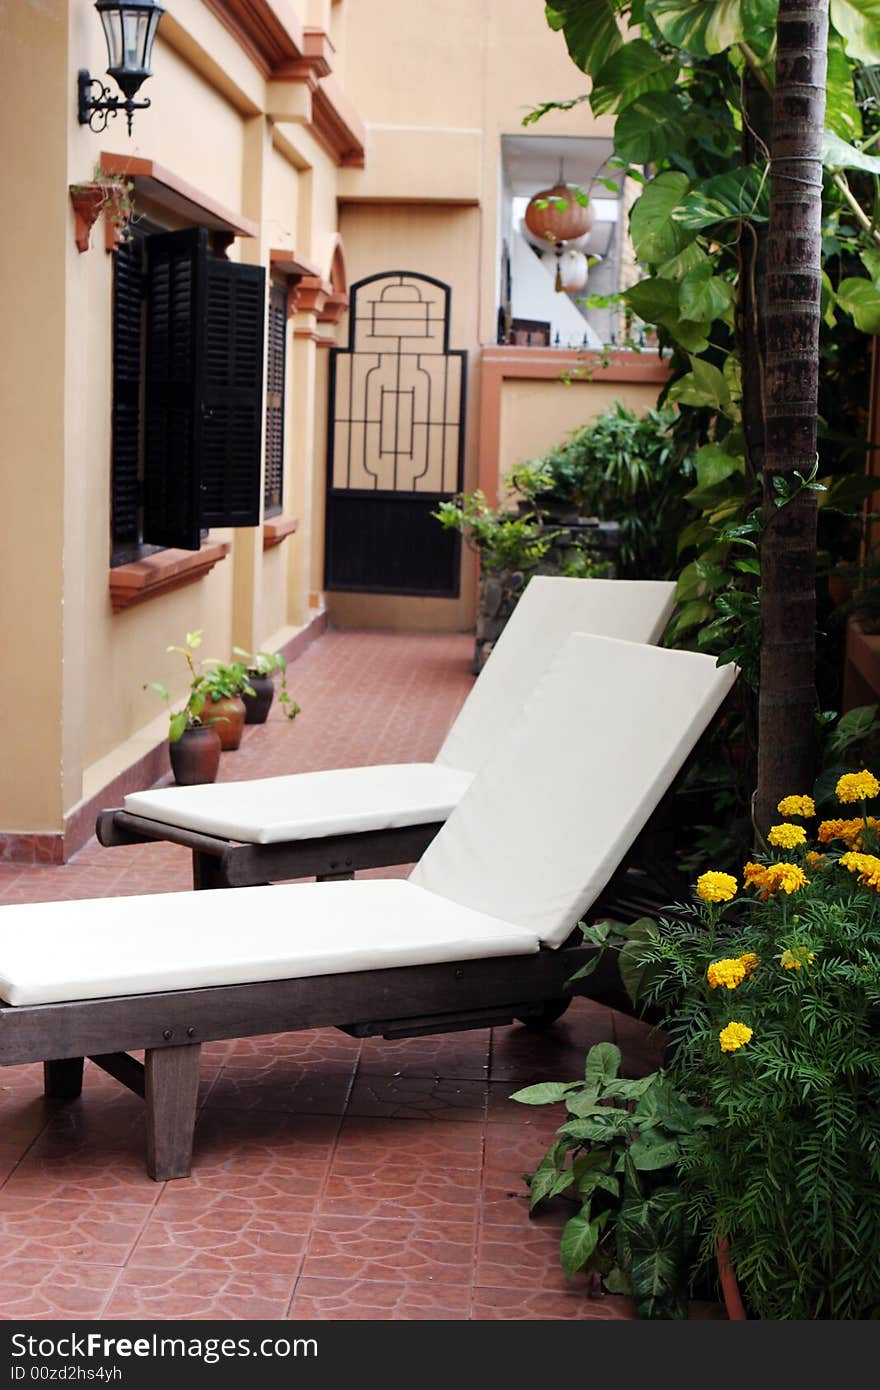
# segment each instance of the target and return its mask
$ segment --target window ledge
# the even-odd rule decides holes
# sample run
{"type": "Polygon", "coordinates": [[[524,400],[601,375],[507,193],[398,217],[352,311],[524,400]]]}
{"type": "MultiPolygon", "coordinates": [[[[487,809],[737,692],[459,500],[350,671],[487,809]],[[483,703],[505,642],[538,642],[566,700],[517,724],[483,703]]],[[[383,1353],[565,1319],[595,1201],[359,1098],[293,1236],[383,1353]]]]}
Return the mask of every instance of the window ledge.
{"type": "Polygon", "coordinates": [[[145,600],[203,578],[221,560],[229,553],[230,545],[225,542],[206,541],[199,551],[192,552],[178,549],[166,549],[144,559],[112,568],[109,572],[109,587],[113,612],[119,612],[145,600]]]}
{"type": "Polygon", "coordinates": [[[263,550],[265,551],[278,545],[298,529],[299,523],[298,518],[281,515],[263,521],[263,550]]]}

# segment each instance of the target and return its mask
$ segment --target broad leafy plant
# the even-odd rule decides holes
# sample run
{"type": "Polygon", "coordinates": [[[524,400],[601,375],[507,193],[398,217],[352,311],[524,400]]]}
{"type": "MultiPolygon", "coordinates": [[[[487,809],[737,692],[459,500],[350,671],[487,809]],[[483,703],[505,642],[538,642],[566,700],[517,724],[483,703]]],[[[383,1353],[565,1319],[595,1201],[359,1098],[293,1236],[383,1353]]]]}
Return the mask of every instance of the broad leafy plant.
{"type": "Polygon", "coordinates": [[[250,652],[235,645],[232,652],[243,661],[248,677],[273,677],[277,672],[280,676],[278,691],[278,698],[286,717],[293,721],[302,709],[290,694],[287,684],[287,660],[282,652],[250,652]]]}
{"type": "Polygon", "coordinates": [[[684,1138],[714,1122],[705,1110],[687,1103],[660,1072],[633,1081],[619,1077],[620,1050],[611,1043],[603,1043],[589,1049],[583,1081],[541,1083],[516,1092],[512,1098],[525,1105],[564,1104],[568,1117],[536,1171],[528,1177],[531,1210],[544,1201],[561,1196],[574,1201],[579,1208],[562,1231],[560,1254],[563,1271],[570,1278],[583,1269],[609,1291],[631,1293],[642,1318],[686,1318],[688,1273],[693,1250],[676,1173],[684,1138]]]}

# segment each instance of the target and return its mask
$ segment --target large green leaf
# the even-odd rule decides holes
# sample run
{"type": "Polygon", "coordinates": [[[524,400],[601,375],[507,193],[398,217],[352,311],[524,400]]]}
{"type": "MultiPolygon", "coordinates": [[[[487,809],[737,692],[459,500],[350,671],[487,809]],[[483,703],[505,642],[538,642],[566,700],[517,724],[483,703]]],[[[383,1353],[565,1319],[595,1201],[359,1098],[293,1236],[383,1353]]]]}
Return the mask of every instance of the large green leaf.
{"type": "Polygon", "coordinates": [[[682,319],[704,323],[713,321],[726,315],[732,304],[733,294],[732,286],[725,280],[713,274],[712,262],[706,261],[687,273],[682,279],[679,286],[679,310],[682,319]]]}
{"type": "Polygon", "coordinates": [[[673,150],[681,147],[683,135],[686,139],[686,115],[681,103],[674,93],[652,90],[635,99],[620,113],[615,128],[615,155],[632,164],[653,164],[661,162],[673,150]]]}
{"type": "Polygon", "coordinates": [[[680,1155],[680,1147],[677,1141],[670,1139],[652,1140],[648,1135],[635,1140],[629,1148],[630,1157],[639,1171],[654,1171],[671,1165],[677,1161],[680,1155]]]}
{"type": "Polygon", "coordinates": [[[677,66],[669,62],[646,40],[638,38],[620,48],[606,62],[594,80],[590,100],[594,114],[599,115],[617,112],[646,92],[667,91],[676,83],[677,66]]]}
{"type": "Polygon", "coordinates": [[[875,335],[880,333],[880,292],[869,280],[855,277],[844,279],[837,290],[837,301],[845,311],[851,315],[856,326],[862,332],[875,335]]]}
{"type": "Polygon", "coordinates": [[[674,382],[667,394],[667,399],[682,404],[713,409],[728,413],[731,403],[729,386],[721,371],[706,360],[691,356],[691,371],[674,382]]]}
{"type": "Polygon", "coordinates": [[[744,471],[744,462],[742,458],[728,453],[722,445],[711,444],[702,447],[695,456],[698,489],[703,489],[714,486],[728,478],[731,474],[744,471]]]}
{"type": "Polygon", "coordinates": [[[678,225],[694,233],[719,222],[746,218],[753,221],[766,221],[769,214],[769,176],[764,169],[749,165],[714,177],[704,181],[681,198],[680,204],[671,210],[670,215],[678,225]]]}
{"type": "Polygon", "coordinates": [[[639,260],[651,264],[660,264],[669,260],[684,248],[693,238],[692,232],[673,219],[673,213],[682,203],[691,185],[687,175],[679,171],[666,171],[651,180],[633,207],[630,222],[631,237],[639,260]]]}
{"type": "Polygon", "coordinates": [[[586,1082],[597,1086],[604,1082],[612,1081],[616,1078],[620,1067],[621,1057],[620,1049],[614,1044],[605,1042],[595,1045],[590,1049],[587,1055],[585,1069],[585,1078],[586,1082]]]}
{"type": "Polygon", "coordinates": [[[622,46],[622,37],[617,21],[617,7],[612,0],[563,0],[553,0],[545,6],[546,19],[551,28],[563,31],[569,53],[576,65],[593,77],[597,75],[609,57],[622,46]]]}
{"type": "Polygon", "coordinates": [[[845,40],[848,56],[852,59],[868,64],[880,63],[880,0],[831,0],[830,15],[834,27],[845,40]]]}
{"type": "Polygon", "coordinates": [[[568,1091],[574,1086],[581,1085],[577,1082],[564,1083],[558,1082],[544,1082],[524,1088],[512,1094],[509,1098],[525,1105],[541,1105],[560,1102],[565,1098],[568,1091]]]}
{"type": "Polygon", "coordinates": [[[847,142],[831,131],[825,130],[823,138],[823,163],[825,167],[838,169],[843,168],[856,169],[880,175],[880,156],[867,154],[847,142]]]}
{"type": "Polygon", "coordinates": [[[851,64],[847,58],[841,38],[832,31],[829,35],[827,68],[825,125],[828,130],[847,141],[859,138],[862,133],[862,123],[860,110],[855,101],[851,64]]]}
{"type": "Polygon", "coordinates": [[[560,1250],[560,1256],[562,1267],[567,1277],[571,1277],[584,1266],[596,1248],[599,1232],[598,1227],[590,1221],[586,1213],[580,1212],[566,1223],[562,1232],[560,1250]]]}
{"type": "Polygon", "coordinates": [[[739,42],[755,40],[761,33],[775,25],[778,0],[654,0],[650,13],[659,30],[670,43],[697,56],[717,54],[739,42]]]}

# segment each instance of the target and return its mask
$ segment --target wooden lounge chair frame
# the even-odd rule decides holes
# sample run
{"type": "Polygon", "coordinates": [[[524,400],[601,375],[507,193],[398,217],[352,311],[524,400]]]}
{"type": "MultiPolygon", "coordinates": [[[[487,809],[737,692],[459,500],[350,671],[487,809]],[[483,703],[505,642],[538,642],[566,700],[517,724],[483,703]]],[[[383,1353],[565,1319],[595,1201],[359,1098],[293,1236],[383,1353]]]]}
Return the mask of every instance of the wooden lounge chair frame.
{"type": "MultiPolygon", "coordinates": [[[[185,1177],[190,1172],[197,1107],[201,1043],[330,1026],[361,1036],[412,1037],[520,1022],[543,1024],[567,1007],[566,981],[597,953],[583,944],[542,950],[538,954],[407,967],[31,1006],[0,1006],[0,1053],[4,1064],[44,1062],[45,1095],[64,1101],[80,1095],[85,1057],[146,1101],[147,1172],[156,1181],[185,1177]],[[145,1050],[143,1065],[128,1053],[145,1050]]],[[[618,1007],[622,1001],[619,978],[610,956],[577,989],[618,1007]]]]}

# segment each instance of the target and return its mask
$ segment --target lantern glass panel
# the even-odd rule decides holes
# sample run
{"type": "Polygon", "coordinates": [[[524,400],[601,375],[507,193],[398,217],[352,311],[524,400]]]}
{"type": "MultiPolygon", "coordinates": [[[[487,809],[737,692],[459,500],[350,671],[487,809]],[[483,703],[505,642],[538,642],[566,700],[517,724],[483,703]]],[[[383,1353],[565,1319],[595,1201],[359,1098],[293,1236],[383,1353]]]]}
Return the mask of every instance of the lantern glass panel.
{"type": "Polygon", "coordinates": [[[118,9],[99,11],[101,21],[104,31],[109,58],[108,68],[121,67],[123,60],[123,44],[122,17],[118,9]]]}

